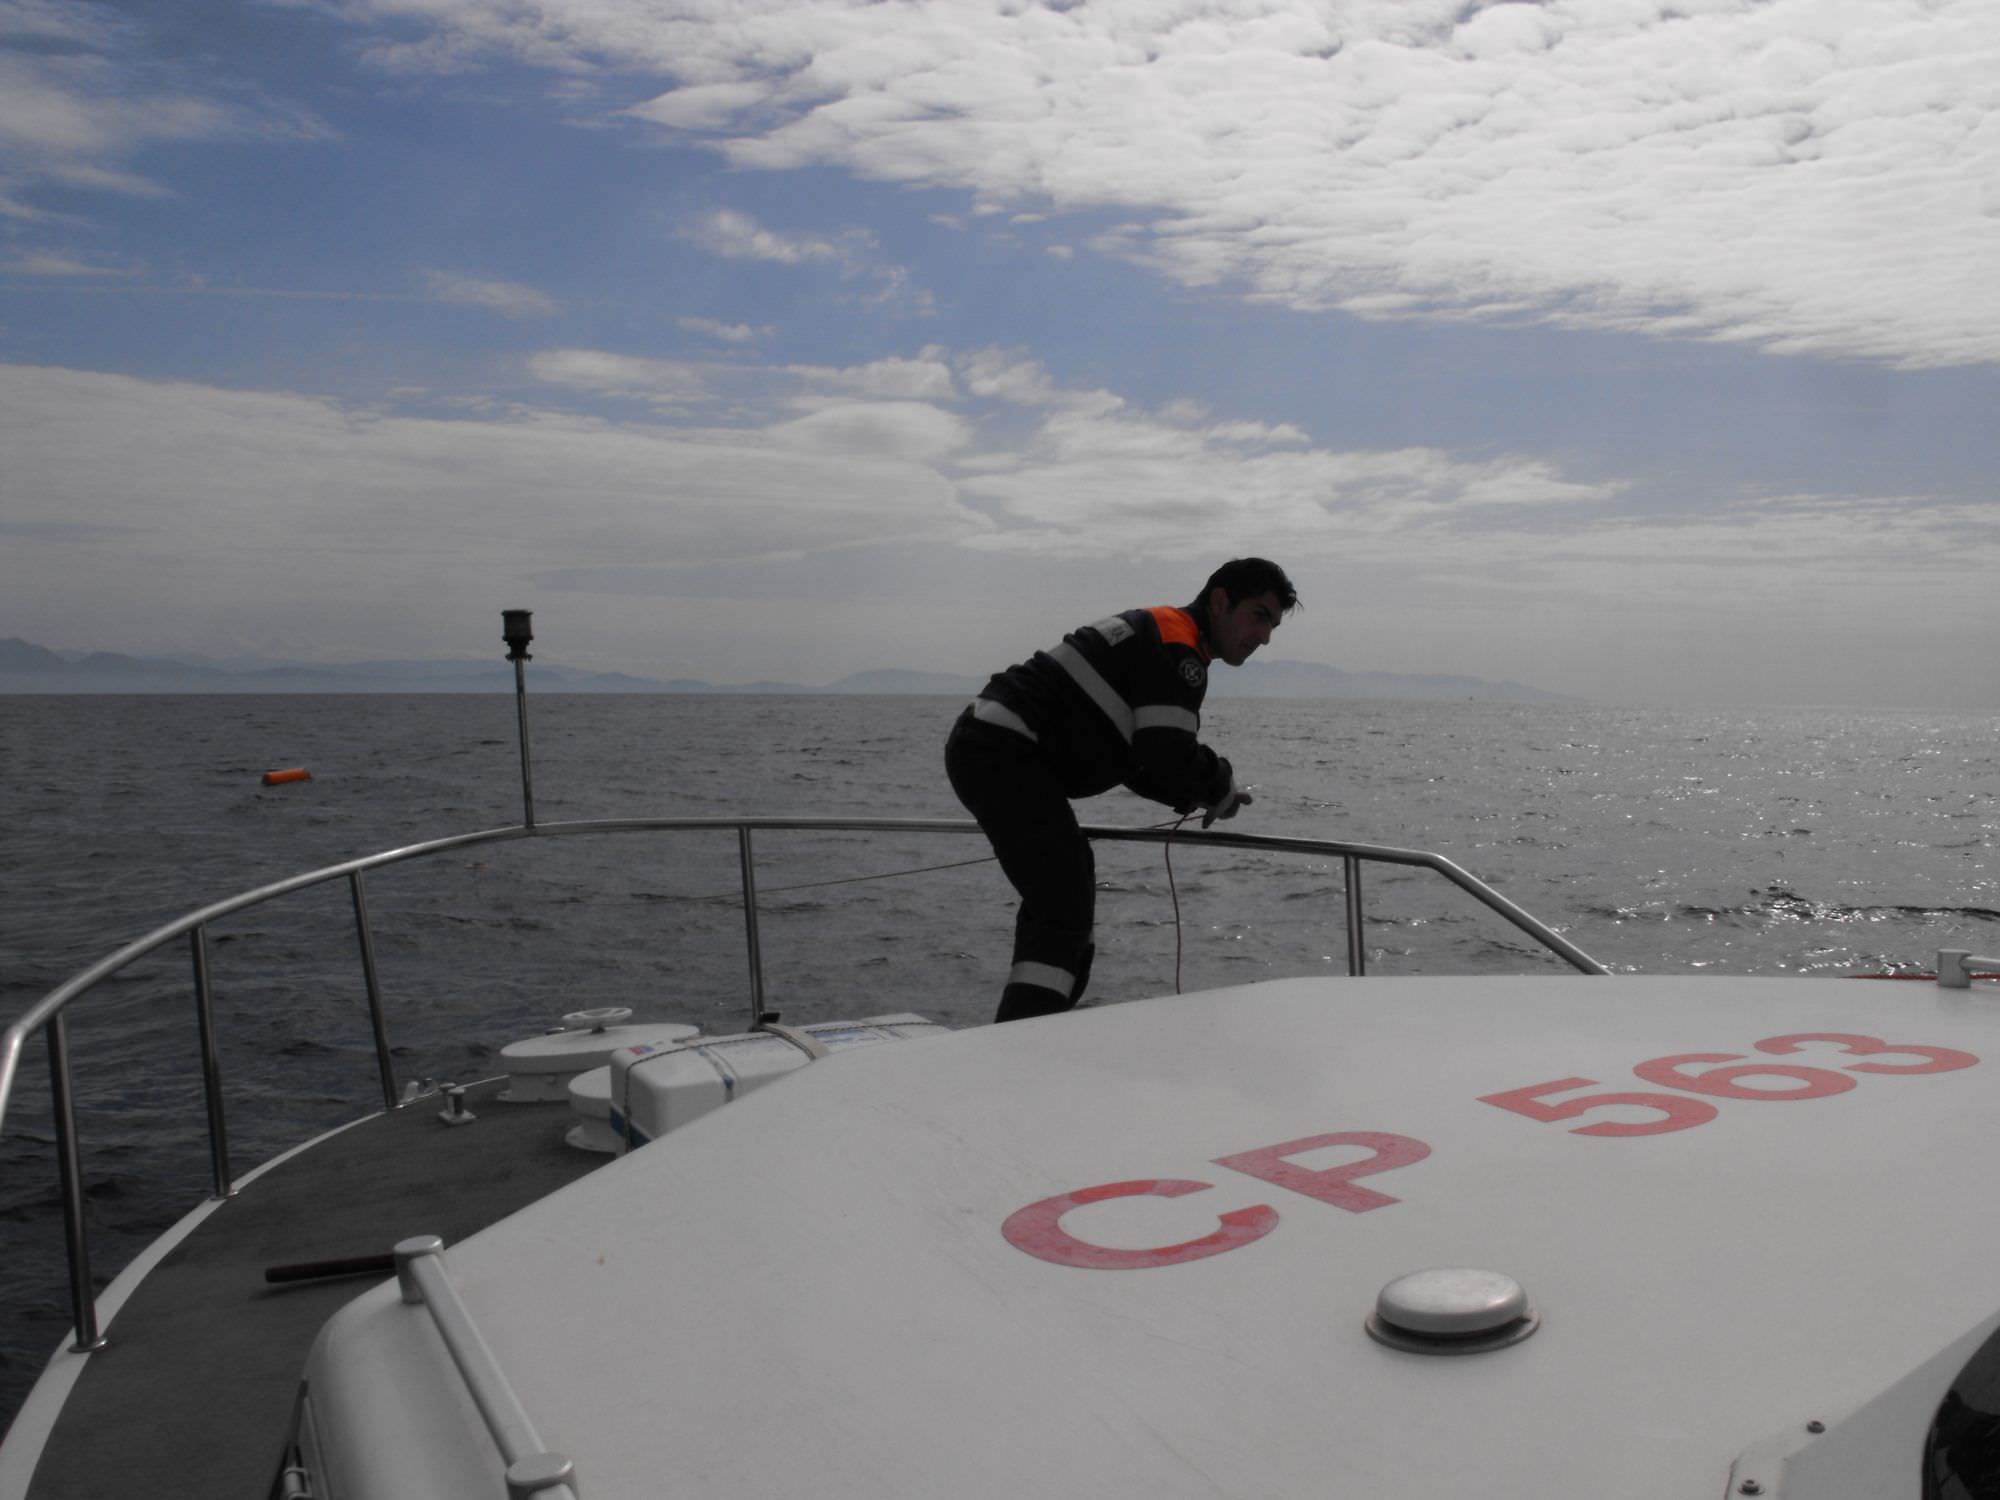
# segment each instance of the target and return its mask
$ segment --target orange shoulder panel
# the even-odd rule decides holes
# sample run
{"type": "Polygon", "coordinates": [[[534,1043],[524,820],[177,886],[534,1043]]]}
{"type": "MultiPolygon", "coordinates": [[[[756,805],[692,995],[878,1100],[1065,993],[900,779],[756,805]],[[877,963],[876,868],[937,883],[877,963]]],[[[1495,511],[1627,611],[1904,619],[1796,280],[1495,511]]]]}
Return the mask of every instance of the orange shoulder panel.
{"type": "Polygon", "coordinates": [[[1206,661],[1209,655],[1203,648],[1194,618],[1185,609],[1169,606],[1160,606],[1149,609],[1164,643],[1184,645],[1194,650],[1206,661]]]}

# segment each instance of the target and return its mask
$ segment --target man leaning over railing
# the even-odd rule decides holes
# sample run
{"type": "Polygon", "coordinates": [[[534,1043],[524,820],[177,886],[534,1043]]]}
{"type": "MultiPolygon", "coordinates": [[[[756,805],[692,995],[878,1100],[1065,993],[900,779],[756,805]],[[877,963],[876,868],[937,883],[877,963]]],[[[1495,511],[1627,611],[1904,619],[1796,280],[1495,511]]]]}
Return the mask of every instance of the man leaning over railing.
{"type": "Polygon", "coordinates": [[[1067,1010],[1075,1005],[1087,984],[1093,952],[1094,859],[1070,803],[1121,785],[1185,814],[1202,807],[1204,828],[1253,800],[1237,785],[1229,762],[1198,741],[1199,713],[1212,660],[1241,666],[1298,604],[1296,591],[1280,567],[1262,558],[1238,558],[1216,569],[1192,604],[1128,610],[1073,631],[1057,645],[995,675],[953,726],[946,748],[946,769],[954,790],[984,831],[1019,898],[1012,966],[995,1018],[1001,1022],[1067,1010]]]}

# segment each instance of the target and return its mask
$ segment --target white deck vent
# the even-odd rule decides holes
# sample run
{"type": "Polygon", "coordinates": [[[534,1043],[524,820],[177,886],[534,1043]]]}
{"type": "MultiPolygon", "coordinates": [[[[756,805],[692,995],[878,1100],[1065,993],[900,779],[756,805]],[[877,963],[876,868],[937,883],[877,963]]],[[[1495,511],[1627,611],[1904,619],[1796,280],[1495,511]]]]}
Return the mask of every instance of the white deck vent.
{"type": "Polygon", "coordinates": [[[1408,1274],[1389,1283],[1379,1294],[1375,1311],[1366,1321],[1366,1331],[1379,1342],[1396,1349],[1423,1354],[1468,1354],[1503,1348],[1529,1337],[1539,1325],[1539,1316],[1530,1307],[1523,1287],[1511,1277],[1495,1271],[1467,1268],[1435,1268],[1408,1274]]]}
{"type": "Polygon", "coordinates": [[[630,1007],[602,1007],[566,1013],[551,1031],[505,1045],[500,1052],[501,1066],[509,1079],[508,1088],[497,1097],[512,1104],[566,1100],[570,1081],[586,1071],[607,1065],[615,1051],[645,1044],[666,1047],[686,1040],[700,1033],[696,1025],[665,1022],[633,1023],[630,1007]]]}

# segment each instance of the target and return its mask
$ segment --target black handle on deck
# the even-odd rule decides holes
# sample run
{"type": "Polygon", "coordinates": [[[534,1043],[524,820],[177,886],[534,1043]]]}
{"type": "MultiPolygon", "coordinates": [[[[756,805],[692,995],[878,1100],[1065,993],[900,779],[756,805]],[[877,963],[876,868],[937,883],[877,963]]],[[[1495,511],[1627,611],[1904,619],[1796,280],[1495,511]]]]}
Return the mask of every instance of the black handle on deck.
{"type": "Polygon", "coordinates": [[[395,1259],[392,1253],[384,1253],[268,1267],[263,1274],[267,1283],[284,1283],[362,1275],[389,1275],[395,1272],[395,1259]]]}

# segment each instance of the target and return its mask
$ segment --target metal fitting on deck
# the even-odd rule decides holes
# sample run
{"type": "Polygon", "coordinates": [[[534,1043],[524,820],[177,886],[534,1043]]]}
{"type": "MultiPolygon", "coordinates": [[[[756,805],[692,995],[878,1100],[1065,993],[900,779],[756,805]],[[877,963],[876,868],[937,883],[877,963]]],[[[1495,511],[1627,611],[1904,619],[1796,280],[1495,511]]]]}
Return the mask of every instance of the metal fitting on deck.
{"type": "Polygon", "coordinates": [[[2000,972],[2000,958],[1984,957],[1972,954],[1969,950],[1948,949],[1939,951],[1936,966],[1937,981],[1941,987],[1963,989],[1969,988],[1972,976],[1980,972],[1989,973],[2000,972]]]}

